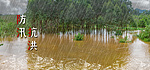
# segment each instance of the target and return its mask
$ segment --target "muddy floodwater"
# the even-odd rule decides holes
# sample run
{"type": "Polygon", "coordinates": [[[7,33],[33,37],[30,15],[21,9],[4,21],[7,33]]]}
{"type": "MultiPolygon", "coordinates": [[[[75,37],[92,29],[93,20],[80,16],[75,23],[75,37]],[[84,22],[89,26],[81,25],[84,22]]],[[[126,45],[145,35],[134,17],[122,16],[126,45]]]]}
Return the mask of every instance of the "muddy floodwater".
{"type": "Polygon", "coordinates": [[[0,38],[0,43],[3,43],[4,45],[0,47],[0,69],[5,70],[28,70],[26,69],[32,70],[45,69],[49,70],[52,69],[73,70],[77,70],[86,69],[84,70],[92,69],[103,70],[112,69],[127,70],[125,69],[132,70],[149,70],[150,68],[150,51],[149,53],[150,47],[150,43],[141,41],[142,40],[138,39],[135,35],[139,33],[141,31],[124,31],[122,36],[120,36],[124,38],[127,34],[129,40],[133,42],[129,43],[119,43],[119,36],[114,35],[115,31],[107,31],[106,29],[103,29],[99,30],[86,30],[70,31],[63,33],[62,32],[55,34],[42,34],[38,35],[38,38],[12,38],[8,37],[4,38],[0,38]],[[28,40],[31,41],[36,41],[38,46],[38,51],[32,50],[34,51],[30,51],[29,52],[27,42],[28,44],[28,40]],[[84,34],[84,40],[82,41],[74,41],[74,35],[78,33],[80,33],[84,34]],[[115,36],[112,39],[111,36],[115,36]]]}

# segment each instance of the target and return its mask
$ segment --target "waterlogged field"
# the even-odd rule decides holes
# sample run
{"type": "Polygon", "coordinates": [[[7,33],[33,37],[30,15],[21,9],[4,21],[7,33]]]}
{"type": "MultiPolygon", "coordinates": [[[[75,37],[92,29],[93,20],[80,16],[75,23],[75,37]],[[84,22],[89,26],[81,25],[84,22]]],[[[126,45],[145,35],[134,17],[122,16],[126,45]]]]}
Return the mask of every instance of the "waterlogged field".
{"type": "Polygon", "coordinates": [[[105,30],[107,29],[102,29],[100,30],[94,30],[88,31],[84,30],[74,31],[69,31],[63,34],[60,31],[60,34],[43,34],[39,35],[39,37],[35,39],[27,38],[29,39],[21,38],[23,39],[17,38],[9,38],[11,37],[4,38],[0,38],[0,43],[3,43],[4,45],[0,47],[0,68],[3,70],[9,69],[13,70],[20,69],[24,70],[29,69],[65,69],[63,70],[70,69],[75,69],[73,70],[80,69],[122,69],[122,70],[126,69],[133,70],[137,69],[139,70],[143,69],[146,70],[150,69],[150,55],[149,51],[150,47],[150,43],[147,43],[140,40],[135,36],[133,35],[138,33],[141,31],[133,31],[123,32],[122,38],[128,35],[128,39],[132,41],[133,42],[127,43],[119,43],[118,37],[114,35],[114,32],[109,32],[105,30]],[[28,40],[33,40],[37,41],[38,47],[38,51],[28,51],[28,45],[27,47],[28,40]],[[82,41],[73,41],[74,35],[79,32],[80,32],[85,35],[84,36],[84,40],[82,41]],[[114,36],[114,38],[111,38],[111,36],[114,36]]]}

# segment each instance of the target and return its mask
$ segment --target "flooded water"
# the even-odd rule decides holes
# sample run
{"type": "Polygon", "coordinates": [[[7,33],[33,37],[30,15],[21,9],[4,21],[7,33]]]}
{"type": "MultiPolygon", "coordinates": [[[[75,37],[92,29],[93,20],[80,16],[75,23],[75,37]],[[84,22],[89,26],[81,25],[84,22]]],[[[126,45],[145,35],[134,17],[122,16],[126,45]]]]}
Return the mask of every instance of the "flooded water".
{"type": "Polygon", "coordinates": [[[122,37],[128,36],[128,39],[132,41],[131,43],[119,43],[119,37],[115,36],[114,33],[113,31],[106,31],[106,29],[102,29],[100,30],[88,30],[90,31],[85,30],[73,31],[69,31],[65,33],[64,34],[60,32],[59,34],[42,34],[38,36],[39,37],[35,39],[29,38],[28,39],[22,38],[24,39],[16,38],[0,38],[0,43],[3,43],[4,45],[0,47],[0,69],[5,70],[9,69],[14,70],[20,69],[23,70],[31,69],[32,70],[41,69],[45,69],[49,70],[49,69],[76,70],[80,69],[79,70],[83,69],[86,70],[90,69],[105,70],[112,69],[127,70],[125,69],[132,70],[146,70],[150,69],[150,52],[149,54],[150,47],[150,43],[147,43],[140,40],[134,35],[138,33],[141,31],[128,31],[123,33],[122,37]],[[38,46],[38,51],[29,51],[27,46],[28,40],[31,41],[36,41],[38,46]],[[74,41],[73,39],[75,34],[79,33],[79,32],[84,34],[84,40],[82,41],[74,41]],[[111,38],[111,36],[114,36],[114,38],[111,38]]]}

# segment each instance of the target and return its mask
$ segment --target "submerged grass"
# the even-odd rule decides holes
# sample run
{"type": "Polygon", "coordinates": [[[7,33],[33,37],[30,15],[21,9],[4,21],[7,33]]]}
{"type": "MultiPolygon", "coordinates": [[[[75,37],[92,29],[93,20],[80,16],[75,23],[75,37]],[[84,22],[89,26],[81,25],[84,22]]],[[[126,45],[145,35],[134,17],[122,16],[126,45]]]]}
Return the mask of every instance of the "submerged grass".
{"type": "Polygon", "coordinates": [[[111,36],[111,38],[114,38],[114,36],[111,36]]]}
{"type": "Polygon", "coordinates": [[[130,43],[132,41],[128,41],[127,35],[125,38],[121,38],[119,42],[120,43],[130,43]]]}
{"type": "Polygon", "coordinates": [[[0,44],[1,47],[3,44],[0,44]]]}
{"type": "Polygon", "coordinates": [[[82,36],[85,36],[80,33],[79,32],[77,36],[76,34],[74,40],[78,41],[82,41],[84,37],[82,36]]]}

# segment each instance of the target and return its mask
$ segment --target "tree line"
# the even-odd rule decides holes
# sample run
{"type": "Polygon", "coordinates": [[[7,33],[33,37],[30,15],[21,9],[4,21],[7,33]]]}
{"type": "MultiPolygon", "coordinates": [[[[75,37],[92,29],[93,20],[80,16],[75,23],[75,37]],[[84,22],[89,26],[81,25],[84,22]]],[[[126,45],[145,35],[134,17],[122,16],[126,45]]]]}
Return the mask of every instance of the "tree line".
{"type": "Polygon", "coordinates": [[[27,12],[25,13],[27,16],[28,23],[32,23],[32,26],[39,28],[40,31],[53,30],[61,29],[83,28],[98,28],[106,26],[113,25],[123,27],[128,25],[126,24],[134,23],[134,20],[132,15],[133,11],[132,5],[131,1],[127,0],[30,0],[28,1],[27,12]]]}

